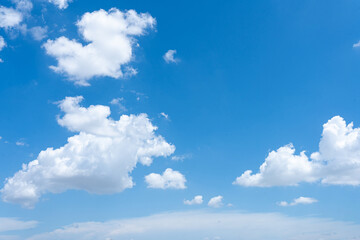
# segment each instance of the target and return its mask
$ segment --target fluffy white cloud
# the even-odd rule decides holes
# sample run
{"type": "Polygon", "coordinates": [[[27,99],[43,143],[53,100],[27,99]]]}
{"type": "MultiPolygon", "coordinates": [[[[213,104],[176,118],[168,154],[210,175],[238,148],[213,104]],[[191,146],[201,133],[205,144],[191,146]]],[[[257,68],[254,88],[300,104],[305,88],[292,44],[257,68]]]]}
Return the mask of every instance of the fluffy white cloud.
{"type": "Polygon", "coordinates": [[[223,196],[218,196],[211,198],[209,202],[208,201],[208,206],[212,207],[217,208],[221,207],[223,204],[223,196]]]}
{"type": "Polygon", "coordinates": [[[287,206],[293,206],[301,204],[305,205],[312,204],[318,202],[318,200],[313,198],[305,197],[300,197],[293,200],[293,201],[289,203],[285,201],[281,201],[279,204],[279,205],[284,207],[287,206]]]}
{"type": "Polygon", "coordinates": [[[199,211],[193,212],[180,212],[159,214],[147,217],[118,220],[103,222],[89,222],[77,223],[57,229],[52,232],[46,233],[31,237],[27,240],[97,240],[110,239],[114,240],[127,239],[166,240],[170,239],[177,240],[181,240],[186,239],[191,240],[220,238],[230,240],[238,240],[239,236],[243,239],[251,240],[280,239],[306,240],[311,239],[334,240],[342,239],[343,240],[358,239],[360,236],[360,226],[356,224],[319,218],[304,218],[288,217],[281,214],[273,213],[242,213],[234,212],[218,213],[199,211]]]}
{"type": "Polygon", "coordinates": [[[195,196],[192,200],[184,200],[184,204],[187,205],[199,205],[203,203],[203,197],[204,196],[199,195],[195,196]]]}
{"type": "Polygon", "coordinates": [[[323,125],[323,131],[319,146],[319,151],[312,154],[310,160],[303,151],[298,155],[295,154],[295,148],[291,145],[284,146],[275,151],[270,152],[264,163],[260,167],[259,173],[253,174],[251,170],[247,170],[239,177],[235,180],[234,184],[245,186],[270,187],[271,186],[287,186],[296,185],[302,182],[312,182],[319,181],[324,184],[343,185],[360,185],[360,128],[353,128],[353,122],[347,125],[344,119],[339,116],[335,116],[323,125]]]}
{"type": "Polygon", "coordinates": [[[61,37],[54,40],[49,40],[44,44],[47,54],[56,58],[58,62],[57,66],[50,66],[55,72],[62,73],[68,76],[71,81],[78,85],[89,86],[88,80],[94,77],[105,76],[115,78],[120,78],[127,74],[131,75],[136,73],[135,69],[125,66],[132,60],[133,54],[133,45],[136,41],[134,37],[139,36],[144,34],[146,29],[155,25],[155,19],[148,14],[143,13],[139,14],[132,10],[125,12],[113,8],[108,11],[101,10],[90,13],[85,13],[77,24],[80,33],[83,39],[89,43],[85,45],[75,40],[71,40],[65,37],[61,37]]]}
{"type": "Polygon", "coordinates": [[[0,232],[5,232],[9,231],[22,230],[28,229],[36,227],[37,223],[36,221],[23,221],[13,218],[0,218],[0,232]]]}
{"type": "Polygon", "coordinates": [[[148,188],[152,188],[169,189],[169,188],[176,189],[185,189],[186,178],[181,173],[170,168],[167,168],[163,173],[162,175],[154,173],[148,174],[150,175],[145,176],[145,180],[148,185],[148,188]]]}
{"type": "Polygon", "coordinates": [[[237,178],[234,184],[245,186],[257,186],[266,187],[271,186],[292,185],[296,185],[300,182],[313,182],[317,180],[317,177],[313,177],[315,176],[314,169],[315,168],[314,163],[308,160],[308,158],[305,154],[305,152],[301,152],[299,156],[295,154],[295,148],[291,144],[284,146],[275,151],[271,151],[265,161],[260,167],[259,173],[253,174],[251,170],[245,171],[241,176],[237,178]]]}
{"type": "Polygon", "coordinates": [[[146,114],[134,115],[122,115],[118,121],[110,119],[110,107],[101,105],[92,105],[87,108],[79,106],[83,97],[68,97],[58,105],[65,114],[58,118],[58,123],[71,131],[80,133],[69,138],[67,143],[58,149],[50,148],[40,152],[36,160],[23,165],[23,169],[19,171],[12,177],[7,179],[1,192],[3,201],[13,203],[17,203],[29,208],[33,207],[42,194],[49,192],[54,193],[60,193],[70,189],[79,189],[98,194],[110,194],[120,192],[127,188],[131,188],[134,184],[129,175],[139,162],[144,165],[150,165],[154,157],[169,156],[174,152],[175,147],[166,142],[164,138],[155,134],[156,127],[152,125],[146,114]]]}
{"type": "Polygon", "coordinates": [[[5,28],[9,28],[17,26],[22,20],[23,18],[22,13],[12,8],[8,8],[6,7],[0,6],[0,27],[5,28]]]}
{"type": "Polygon", "coordinates": [[[168,63],[176,63],[180,60],[178,59],[177,58],[176,60],[175,55],[177,51],[175,50],[168,50],[163,57],[167,64],[168,63]]]}
{"type": "Polygon", "coordinates": [[[71,1],[72,3],[72,0],[49,0],[49,2],[54,4],[55,5],[60,9],[66,9],[68,6],[71,1]]]}

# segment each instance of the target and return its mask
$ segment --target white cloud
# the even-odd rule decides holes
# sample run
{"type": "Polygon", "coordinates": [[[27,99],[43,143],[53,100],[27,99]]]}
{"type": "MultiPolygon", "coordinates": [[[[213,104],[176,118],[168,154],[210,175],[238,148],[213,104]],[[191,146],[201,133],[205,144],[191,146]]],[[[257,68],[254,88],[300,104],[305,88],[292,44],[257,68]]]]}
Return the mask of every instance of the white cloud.
{"type": "Polygon", "coordinates": [[[208,206],[216,208],[218,208],[222,206],[223,206],[223,196],[218,196],[211,198],[209,202],[208,201],[208,206]]]}
{"type": "Polygon", "coordinates": [[[354,44],[353,43],[353,48],[355,48],[360,47],[360,41],[358,42],[354,44]]]}
{"type": "MultiPolygon", "coordinates": [[[[6,45],[6,43],[3,37],[1,35],[0,37],[0,51],[2,51],[2,50],[6,45]]],[[[3,61],[0,57],[0,63],[3,62],[3,61]]]]}
{"type": "Polygon", "coordinates": [[[222,239],[232,240],[245,239],[249,240],[282,239],[305,240],[313,239],[332,240],[336,240],[340,239],[344,240],[357,239],[360,237],[360,225],[351,223],[311,217],[306,218],[296,217],[290,217],[276,213],[243,213],[233,212],[219,213],[199,211],[193,212],[180,212],[159,214],[146,217],[135,218],[102,222],[89,222],[77,223],[60,228],[50,232],[31,237],[27,240],[100,240],[107,239],[118,240],[122,239],[149,240],[181,240],[185,239],[192,240],[221,238],[222,239]]]}
{"type": "Polygon", "coordinates": [[[58,105],[65,114],[58,118],[58,123],[71,131],[80,133],[69,138],[67,143],[58,149],[50,148],[40,152],[36,160],[23,165],[23,169],[19,171],[12,177],[7,179],[1,192],[3,201],[20,204],[24,207],[31,208],[45,192],[60,193],[70,189],[78,189],[97,194],[110,194],[120,192],[127,188],[133,187],[134,183],[129,175],[139,162],[144,165],[150,165],[154,157],[169,156],[174,152],[175,147],[166,142],[163,137],[155,134],[156,127],[152,125],[146,114],[134,115],[122,115],[118,121],[109,118],[111,112],[109,106],[93,105],[87,108],[79,106],[83,97],[67,97],[58,105]]]}
{"type": "Polygon", "coordinates": [[[20,140],[15,143],[17,146],[25,146],[26,144],[26,143],[20,140]]]}
{"type": "Polygon", "coordinates": [[[203,203],[203,197],[204,196],[199,195],[195,196],[192,200],[184,200],[184,204],[187,205],[199,205],[203,203]]]}
{"type": "Polygon", "coordinates": [[[266,187],[273,186],[292,185],[296,185],[300,182],[313,182],[317,180],[317,177],[314,177],[314,170],[315,166],[308,158],[305,154],[305,152],[301,152],[300,155],[295,155],[295,148],[290,144],[289,144],[275,151],[271,151],[265,161],[260,167],[259,173],[253,174],[251,170],[245,171],[241,176],[237,178],[234,184],[245,186],[255,186],[266,187]]]}
{"type": "Polygon", "coordinates": [[[8,8],[6,7],[0,6],[0,27],[5,28],[9,28],[14,27],[20,24],[20,23],[23,19],[23,18],[22,14],[18,11],[12,8],[8,8]]]}
{"type": "Polygon", "coordinates": [[[289,203],[285,201],[281,201],[279,204],[279,205],[284,207],[287,206],[293,206],[301,204],[305,205],[312,204],[317,202],[319,201],[313,198],[305,197],[300,197],[293,200],[293,201],[289,203]]]}
{"type": "Polygon", "coordinates": [[[40,41],[47,37],[47,27],[43,27],[37,26],[35,27],[34,27],[29,30],[32,36],[35,40],[40,41]]]}
{"type": "Polygon", "coordinates": [[[5,232],[9,231],[22,230],[28,229],[36,227],[37,223],[36,221],[22,221],[15,218],[0,218],[0,232],[5,232]]]}
{"type": "Polygon", "coordinates": [[[150,175],[145,176],[145,180],[148,185],[148,188],[152,188],[169,189],[169,188],[176,189],[185,189],[186,178],[181,173],[170,168],[167,168],[163,173],[162,175],[154,173],[148,174],[150,175]]]}
{"type": "Polygon", "coordinates": [[[32,2],[29,0],[12,0],[12,2],[16,5],[16,9],[21,12],[23,13],[21,14],[27,15],[32,10],[33,6],[32,2]]]}
{"type": "Polygon", "coordinates": [[[175,50],[168,50],[163,57],[167,64],[168,63],[176,63],[180,60],[176,58],[175,59],[175,55],[177,51],[175,50]]]}
{"type": "Polygon", "coordinates": [[[60,9],[66,9],[68,6],[71,1],[72,3],[72,0],[49,0],[49,2],[54,4],[55,5],[60,9]]]}
{"type": "Polygon", "coordinates": [[[122,12],[115,8],[113,8],[108,11],[101,10],[90,13],[85,13],[77,24],[81,36],[88,44],[84,45],[76,40],[71,40],[65,37],[61,37],[54,40],[49,40],[44,44],[47,54],[55,57],[58,62],[57,66],[50,66],[55,72],[67,75],[71,81],[78,85],[88,86],[90,78],[104,76],[115,78],[119,78],[136,73],[135,69],[125,66],[133,59],[133,45],[136,41],[134,37],[145,34],[146,29],[155,25],[155,19],[148,14],[143,13],[139,14],[132,10],[126,12],[122,12]]]}
{"type": "Polygon", "coordinates": [[[341,185],[360,185],[360,128],[353,128],[353,122],[347,125],[344,119],[339,116],[335,116],[323,125],[323,130],[322,137],[319,144],[319,152],[311,153],[311,161],[302,151],[299,156],[295,154],[295,148],[291,145],[284,146],[275,151],[270,152],[264,163],[260,167],[259,173],[253,174],[251,170],[247,170],[239,177],[235,180],[234,184],[245,186],[270,187],[271,186],[295,186],[302,182],[314,182],[319,181],[324,184],[341,185]]]}
{"type": "Polygon", "coordinates": [[[167,120],[169,120],[169,115],[163,112],[162,112],[159,114],[167,120]]]}
{"type": "Polygon", "coordinates": [[[192,157],[192,154],[184,154],[182,155],[176,155],[171,157],[171,160],[178,161],[182,161],[184,160],[192,157]]]}
{"type": "Polygon", "coordinates": [[[123,103],[124,102],[124,98],[122,97],[120,98],[115,98],[111,100],[110,104],[115,105],[117,105],[119,107],[120,111],[125,112],[127,111],[127,109],[123,103]]]}

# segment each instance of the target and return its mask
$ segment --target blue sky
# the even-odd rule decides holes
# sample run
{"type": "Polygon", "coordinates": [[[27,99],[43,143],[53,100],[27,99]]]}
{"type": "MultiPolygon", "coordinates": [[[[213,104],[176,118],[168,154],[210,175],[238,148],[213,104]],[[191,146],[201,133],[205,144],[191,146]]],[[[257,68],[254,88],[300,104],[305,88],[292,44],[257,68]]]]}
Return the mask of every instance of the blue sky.
{"type": "Polygon", "coordinates": [[[90,239],[178,239],[181,235],[191,239],[360,239],[359,201],[360,169],[360,127],[359,96],[360,30],[360,3],[356,1],[166,1],[2,0],[0,6],[0,137],[0,177],[1,181],[0,224],[0,239],[90,239]]]}

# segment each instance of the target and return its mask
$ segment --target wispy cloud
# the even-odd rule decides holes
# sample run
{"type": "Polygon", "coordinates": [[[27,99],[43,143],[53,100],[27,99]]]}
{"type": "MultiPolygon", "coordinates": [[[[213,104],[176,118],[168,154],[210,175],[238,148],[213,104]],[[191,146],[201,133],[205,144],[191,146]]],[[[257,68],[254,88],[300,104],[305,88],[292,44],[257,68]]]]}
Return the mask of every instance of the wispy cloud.
{"type": "Polygon", "coordinates": [[[295,199],[291,202],[281,201],[282,202],[278,203],[279,206],[283,206],[284,207],[289,206],[293,206],[301,204],[301,205],[305,205],[312,204],[318,202],[318,200],[313,198],[305,197],[300,197],[295,199]]]}
{"type": "Polygon", "coordinates": [[[220,213],[205,211],[193,211],[189,212],[178,212],[159,214],[145,217],[117,220],[105,222],[87,222],[77,223],[57,229],[51,232],[38,235],[29,238],[28,240],[93,240],[110,239],[114,240],[127,239],[168,240],[168,239],[179,240],[187,239],[191,240],[220,238],[230,240],[246,239],[253,240],[276,239],[284,239],[305,240],[314,239],[335,240],[340,239],[345,240],[356,239],[360,238],[360,225],[351,223],[318,218],[289,217],[278,213],[248,213],[230,212],[220,213]]]}

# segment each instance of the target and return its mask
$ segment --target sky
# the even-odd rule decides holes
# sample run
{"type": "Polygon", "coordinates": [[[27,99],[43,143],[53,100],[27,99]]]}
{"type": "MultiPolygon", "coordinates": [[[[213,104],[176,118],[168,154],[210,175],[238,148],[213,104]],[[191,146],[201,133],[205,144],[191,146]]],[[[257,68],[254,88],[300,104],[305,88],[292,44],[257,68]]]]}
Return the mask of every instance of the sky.
{"type": "Polygon", "coordinates": [[[163,240],[167,239],[212,240],[296,240],[311,239],[334,240],[360,239],[360,113],[359,109],[360,99],[360,5],[359,1],[311,0],[208,1],[80,0],[0,0],[0,240],[163,240]]]}

